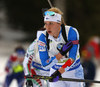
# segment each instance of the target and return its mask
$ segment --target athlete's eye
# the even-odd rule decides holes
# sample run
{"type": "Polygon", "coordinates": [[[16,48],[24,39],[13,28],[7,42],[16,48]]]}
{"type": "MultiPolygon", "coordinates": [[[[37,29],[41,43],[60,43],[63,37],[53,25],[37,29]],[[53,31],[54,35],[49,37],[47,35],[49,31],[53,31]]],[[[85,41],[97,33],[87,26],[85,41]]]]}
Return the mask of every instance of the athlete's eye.
{"type": "Polygon", "coordinates": [[[53,23],[51,22],[48,24],[53,25],[53,23]]]}

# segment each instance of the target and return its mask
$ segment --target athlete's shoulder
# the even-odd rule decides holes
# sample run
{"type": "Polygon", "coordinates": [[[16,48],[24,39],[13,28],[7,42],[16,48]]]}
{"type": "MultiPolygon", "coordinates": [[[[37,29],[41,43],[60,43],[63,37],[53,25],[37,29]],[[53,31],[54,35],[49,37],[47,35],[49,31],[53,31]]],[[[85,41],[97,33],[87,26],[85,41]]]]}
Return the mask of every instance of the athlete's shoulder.
{"type": "Polygon", "coordinates": [[[65,30],[67,35],[69,31],[70,30],[71,26],[65,25],[65,30]]]}
{"type": "Polygon", "coordinates": [[[67,25],[65,25],[65,29],[70,29],[71,26],[67,25]]]}
{"type": "Polygon", "coordinates": [[[41,33],[46,36],[46,32],[48,31],[45,30],[41,33]]]}
{"type": "Polygon", "coordinates": [[[73,31],[77,32],[79,31],[75,28],[76,27],[66,25],[65,28],[66,32],[68,33],[70,31],[75,32],[73,31]]]}
{"type": "Polygon", "coordinates": [[[43,31],[39,38],[39,41],[41,41],[45,42],[46,35],[46,31],[47,30],[43,31]]]}
{"type": "Polygon", "coordinates": [[[67,25],[65,25],[65,29],[68,30],[74,29],[72,30],[76,29],[77,30],[75,27],[67,25]]]}
{"type": "Polygon", "coordinates": [[[71,40],[79,40],[79,34],[76,28],[71,26],[69,26],[68,35],[68,41],[71,40]]]}

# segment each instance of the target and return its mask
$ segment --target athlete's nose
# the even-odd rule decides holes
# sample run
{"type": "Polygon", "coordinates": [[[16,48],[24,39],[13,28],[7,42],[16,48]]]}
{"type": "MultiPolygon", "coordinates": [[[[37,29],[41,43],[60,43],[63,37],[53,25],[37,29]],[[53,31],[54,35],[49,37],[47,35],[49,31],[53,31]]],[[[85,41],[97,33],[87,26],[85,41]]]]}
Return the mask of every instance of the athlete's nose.
{"type": "Polygon", "coordinates": [[[50,26],[48,25],[46,25],[46,29],[49,30],[50,30],[50,26]]]}

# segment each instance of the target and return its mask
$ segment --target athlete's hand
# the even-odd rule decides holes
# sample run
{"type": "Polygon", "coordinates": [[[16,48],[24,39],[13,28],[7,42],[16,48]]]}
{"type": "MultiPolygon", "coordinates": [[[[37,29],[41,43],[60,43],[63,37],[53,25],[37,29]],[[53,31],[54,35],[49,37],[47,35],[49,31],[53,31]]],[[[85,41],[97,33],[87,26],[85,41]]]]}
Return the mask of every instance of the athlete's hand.
{"type": "Polygon", "coordinates": [[[60,61],[60,60],[63,56],[59,53],[56,55],[55,55],[57,60],[60,61]]]}
{"type": "Polygon", "coordinates": [[[57,70],[50,76],[53,78],[48,81],[51,82],[56,82],[60,79],[58,78],[62,78],[61,73],[57,70]]]}
{"type": "MultiPolygon", "coordinates": [[[[30,79],[26,79],[26,87],[33,87],[33,84],[31,79],[29,80],[30,79]]],[[[29,76],[31,75],[27,75],[23,78],[27,78],[25,77],[29,76]]]]}
{"type": "Polygon", "coordinates": [[[57,44],[57,48],[58,50],[61,54],[61,55],[65,56],[68,51],[70,51],[71,47],[72,49],[73,43],[70,41],[65,44],[63,44],[61,43],[57,44]]]}
{"type": "Polygon", "coordinates": [[[33,87],[33,85],[32,80],[27,80],[26,83],[26,87],[33,87]]]}

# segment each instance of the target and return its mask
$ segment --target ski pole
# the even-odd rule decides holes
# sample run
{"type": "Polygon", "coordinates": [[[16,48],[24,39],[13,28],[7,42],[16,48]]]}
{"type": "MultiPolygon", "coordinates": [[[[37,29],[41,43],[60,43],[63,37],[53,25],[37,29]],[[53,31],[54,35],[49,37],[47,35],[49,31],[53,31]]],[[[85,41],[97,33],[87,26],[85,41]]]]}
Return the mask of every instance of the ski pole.
{"type": "MultiPolygon", "coordinates": [[[[79,79],[67,78],[59,78],[60,81],[71,81],[80,82],[93,83],[100,83],[100,81],[91,80],[83,79],[79,79]]],[[[46,76],[33,75],[33,77],[28,76],[25,78],[30,79],[44,79],[48,80],[52,79],[52,77],[46,76]]]]}

